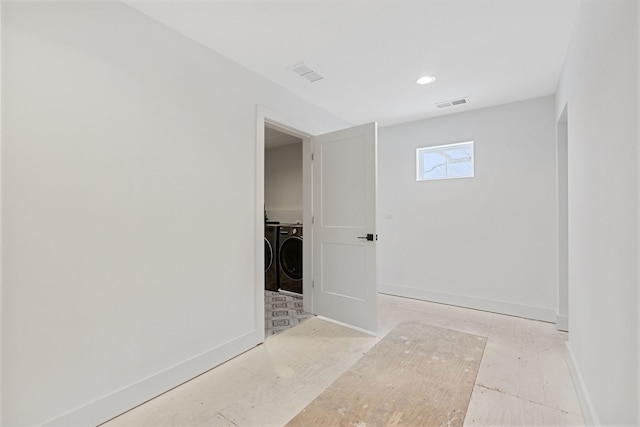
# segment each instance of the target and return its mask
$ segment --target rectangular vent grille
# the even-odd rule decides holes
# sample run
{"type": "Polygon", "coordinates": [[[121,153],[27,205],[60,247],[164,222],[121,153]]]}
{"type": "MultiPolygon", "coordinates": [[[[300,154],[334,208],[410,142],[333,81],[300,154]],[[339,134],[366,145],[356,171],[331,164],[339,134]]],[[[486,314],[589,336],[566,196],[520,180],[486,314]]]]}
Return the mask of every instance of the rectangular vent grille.
{"type": "Polygon", "coordinates": [[[462,105],[470,103],[467,97],[463,98],[455,99],[447,101],[439,102],[435,104],[438,109],[448,108],[450,107],[462,105]]]}
{"type": "Polygon", "coordinates": [[[311,83],[313,83],[324,79],[324,77],[307,65],[303,63],[300,63],[290,68],[293,72],[311,83]]]}

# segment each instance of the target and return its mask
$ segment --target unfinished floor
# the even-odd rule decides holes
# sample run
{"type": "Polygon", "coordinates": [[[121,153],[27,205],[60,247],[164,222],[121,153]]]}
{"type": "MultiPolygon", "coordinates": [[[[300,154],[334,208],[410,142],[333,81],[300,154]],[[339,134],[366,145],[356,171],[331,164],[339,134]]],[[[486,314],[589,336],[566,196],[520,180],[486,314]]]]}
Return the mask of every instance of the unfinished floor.
{"type": "Polygon", "coordinates": [[[379,295],[379,315],[380,321],[378,338],[314,318],[305,321],[295,328],[269,338],[261,345],[169,392],[106,423],[106,427],[131,426],[283,426],[349,368],[382,337],[403,320],[417,320],[436,326],[488,337],[464,424],[470,426],[557,426],[584,425],[576,393],[565,359],[566,334],[555,330],[553,324],[384,295],[379,295]]]}

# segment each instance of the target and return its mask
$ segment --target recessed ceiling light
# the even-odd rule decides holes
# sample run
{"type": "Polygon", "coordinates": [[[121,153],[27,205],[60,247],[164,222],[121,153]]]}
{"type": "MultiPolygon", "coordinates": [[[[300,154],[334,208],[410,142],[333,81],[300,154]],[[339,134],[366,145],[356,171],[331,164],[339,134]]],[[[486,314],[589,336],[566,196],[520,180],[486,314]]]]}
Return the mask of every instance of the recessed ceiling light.
{"type": "Polygon", "coordinates": [[[416,82],[417,84],[424,85],[432,83],[436,80],[436,77],[434,76],[430,76],[426,75],[419,78],[416,82]]]}

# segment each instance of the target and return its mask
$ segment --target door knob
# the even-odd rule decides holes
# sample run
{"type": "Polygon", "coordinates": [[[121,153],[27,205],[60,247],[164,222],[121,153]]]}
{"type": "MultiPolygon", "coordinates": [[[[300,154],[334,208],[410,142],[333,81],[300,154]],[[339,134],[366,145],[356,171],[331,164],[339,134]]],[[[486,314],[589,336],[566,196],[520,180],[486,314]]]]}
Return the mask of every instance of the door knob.
{"type": "MultiPolygon", "coordinates": [[[[358,239],[366,239],[368,241],[373,241],[374,239],[374,235],[372,234],[368,234],[365,236],[358,236],[358,239]]],[[[377,240],[377,234],[375,237],[375,240],[377,240]]]]}

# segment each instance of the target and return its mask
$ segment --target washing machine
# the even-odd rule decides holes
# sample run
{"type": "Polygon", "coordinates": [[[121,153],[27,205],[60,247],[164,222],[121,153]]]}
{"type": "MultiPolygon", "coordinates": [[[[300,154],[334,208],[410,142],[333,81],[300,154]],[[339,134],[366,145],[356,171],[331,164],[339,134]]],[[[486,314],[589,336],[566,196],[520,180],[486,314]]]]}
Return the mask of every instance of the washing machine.
{"type": "Polygon", "coordinates": [[[288,292],[298,294],[302,294],[303,264],[303,229],[301,224],[282,224],[279,229],[278,271],[279,287],[280,291],[288,292]]]}
{"type": "Polygon", "coordinates": [[[277,262],[278,240],[279,226],[275,224],[269,224],[265,224],[264,250],[265,262],[264,266],[265,270],[265,290],[278,291],[278,267],[277,262]]]}

